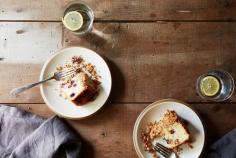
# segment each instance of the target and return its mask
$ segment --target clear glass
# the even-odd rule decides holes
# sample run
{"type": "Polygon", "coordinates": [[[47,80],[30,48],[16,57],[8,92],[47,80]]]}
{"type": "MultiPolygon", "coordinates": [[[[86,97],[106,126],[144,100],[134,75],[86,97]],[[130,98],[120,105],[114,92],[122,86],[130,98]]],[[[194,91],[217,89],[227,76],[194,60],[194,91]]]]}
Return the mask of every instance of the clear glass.
{"type": "Polygon", "coordinates": [[[202,98],[206,100],[220,102],[220,101],[224,101],[230,98],[232,95],[234,91],[234,80],[232,76],[227,72],[223,70],[212,70],[207,73],[202,75],[197,79],[196,88],[198,95],[202,98]],[[200,81],[207,76],[212,76],[216,77],[219,81],[221,86],[220,91],[220,92],[216,94],[216,95],[212,97],[206,96],[201,93],[200,86],[200,81]]]}
{"type": "Polygon", "coordinates": [[[68,3],[65,10],[63,14],[63,18],[66,14],[67,13],[73,11],[77,11],[82,15],[83,19],[83,24],[81,28],[79,30],[75,31],[70,31],[72,32],[79,35],[82,35],[92,31],[94,18],[94,13],[93,11],[88,5],[81,1],[73,1],[69,3],[68,3]]]}

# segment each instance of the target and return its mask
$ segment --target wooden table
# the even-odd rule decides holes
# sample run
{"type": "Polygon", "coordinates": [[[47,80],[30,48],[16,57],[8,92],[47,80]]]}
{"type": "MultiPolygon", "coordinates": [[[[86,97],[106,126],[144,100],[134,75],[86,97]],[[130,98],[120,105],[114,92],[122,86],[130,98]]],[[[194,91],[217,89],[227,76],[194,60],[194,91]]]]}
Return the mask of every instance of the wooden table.
{"type": "Polygon", "coordinates": [[[60,20],[64,7],[70,0],[39,0],[35,1],[17,0],[0,1],[0,103],[17,106],[45,117],[54,115],[45,105],[37,87],[26,92],[18,98],[14,98],[9,95],[10,90],[18,86],[38,80],[42,64],[57,50],[63,47],[72,45],[83,46],[90,48],[102,55],[109,62],[113,78],[113,86],[110,100],[104,108],[91,118],[80,121],[66,121],[78,131],[85,142],[85,148],[88,157],[115,158],[137,157],[132,144],[132,130],[138,114],[149,104],[157,100],[165,98],[174,98],[187,102],[199,112],[205,123],[207,133],[208,145],[231,130],[236,126],[236,94],[230,100],[223,103],[206,102],[196,95],[195,82],[199,75],[211,69],[222,68],[232,73],[236,78],[236,10],[236,1],[228,0],[181,0],[177,1],[167,0],[113,0],[87,0],[88,4],[94,9],[96,17],[94,27],[105,34],[105,39],[95,35],[78,37],[64,29],[60,20]]]}

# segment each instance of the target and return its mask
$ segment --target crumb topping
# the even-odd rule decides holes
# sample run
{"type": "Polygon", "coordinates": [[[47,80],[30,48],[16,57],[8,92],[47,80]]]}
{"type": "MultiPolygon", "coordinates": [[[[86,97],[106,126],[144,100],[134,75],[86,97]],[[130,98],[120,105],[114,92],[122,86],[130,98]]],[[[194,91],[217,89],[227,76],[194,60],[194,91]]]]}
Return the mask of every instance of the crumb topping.
{"type": "MultiPolygon", "coordinates": [[[[164,116],[161,120],[157,122],[158,121],[153,122],[149,122],[145,130],[141,132],[141,139],[143,143],[144,150],[150,153],[152,153],[153,157],[154,158],[158,158],[158,156],[153,148],[153,147],[152,143],[155,138],[159,138],[164,137],[162,138],[167,144],[178,144],[180,143],[178,139],[174,140],[166,139],[164,136],[165,132],[164,129],[169,129],[168,127],[174,124],[175,123],[180,121],[175,111],[173,111],[167,110],[167,111],[164,115],[164,116]]],[[[182,149],[178,146],[174,148],[173,147],[173,151],[179,154],[182,149]]],[[[177,132],[173,129],[168,130],[168,131],[171,135],[176,133],[177,132]]],[[[189,145],[190,147],[189,142],[187,142],[185,143],[189,145]]]]}

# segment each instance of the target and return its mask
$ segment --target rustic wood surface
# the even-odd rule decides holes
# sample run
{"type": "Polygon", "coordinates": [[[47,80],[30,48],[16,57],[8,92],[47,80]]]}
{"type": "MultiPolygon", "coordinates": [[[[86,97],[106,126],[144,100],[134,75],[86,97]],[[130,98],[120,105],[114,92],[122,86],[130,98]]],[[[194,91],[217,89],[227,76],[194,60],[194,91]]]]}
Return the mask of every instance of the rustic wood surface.
{"type": "MultiPolygon", "coordinates": [[[[114,1],[110,0],[100,0],[99,2],[94,0],[86,0],[86,3],[89,4],[95,13],[96,20],[126,20],[133,21],[137,20],[144,21],[167,20],[232,20],[236,20],[236,2],[233,0],[179,0],[177,1],[169,0],[118,0],[114,1]]],[[[38,1],[30,0],[6,0],[0,2],[0,20],[16,20],[57,21],[61,20],[61,15],[63,14],[64,8],[70,0],[50,0],[50,2],[47,0],[36,0],[38,1]]]]}
{"type": "MultiPolygon", "coordinates": [[[[115,23],[95,24],[96,32],[83,37],[78,37],[67,31],[61,29],[59,24],[55,23],[27,23],[4,23],[0,26],[0,30],[5,31],[0,47],[1,55],[3,59],[0,63],[0,68],[1,72],[9,72],[2,74],[0,83],[1,89],[0,99],[2,103],[43,103],[38,87],[28,91],[18,98],[11,97],[8,92],[14,87],[34,81],[38,79],[42,65],[48,57],[63,45],[65,46],[76,45],[87,47],[96,51],[104,57],[108,61],[113,77],[113,89],[110,101],[115,103],[120,102],[152,102],[164,98],[175,98],[190,102],[199,102],[203,101],[200,97],[196,95],[195,87],[195,83],[198,76],[207,71],[219,67],[231,72],[236,78],[234,57],[236,57],[235,39],[236,33],[236,23],[230,23],[186,22],[130,23],[115,23]],[[21,34],[16,33],[21,29],[21,34]],[[31,39],[34,37],[39,37],[34,40],[31,39]]],[[[235,93],[230,100],[236,101],[235,93]]]]}
{"type": "MultiPolygon", "coordinates": [[[[160,22],[156,23],[128,23],[122,24],[118,23],[100,24],[94,26],[98,30],[93,34],[80,38],[65,30],[64,33],[64,46],[77,45],[84,46],[90,48],[103,55],[110,65],[114,80],[113,93],[111,97],[111,101],[116,102],[151,102],[163,98],[176,98],[190,102],[199,102],[203,100],[196,94],[195,85],[198,76],[210,69],[219,68],[223,68],[230,72],[235,71],[233,68],[235,64],[234,59],[236,56],[235,40],[236,32],[235,23],[226,23],[186,22],[166,22],[160,22]]],[[[234,94],[232,101],[236,99],[234,94]]],[[[236,73],[232,74],[236,77],[236,73]]]]}
{"type": "Polygon", "coordinates": [[[108,104],[94,116],[85,120],[76,121],[66,120],[80,134],[85,143],[85,152],[89,153],[88,157],[108,158],[113,157],[136,157],[132,142],[132,131],[134,123],[139,113],[149,104],[154,101],[165,98],[175,98],[189,103],[191,107],[197,110],[204,121],[207,133],[207,145],[224,135],[236,126],[236,97],[235,93],[229,101],[222,103],[213,103],[202,100],[196,95],[195,84],[197,77],[210,69],[222,68],[230,72],[235,77],[236,39],[236,2],[231,0],[182,0],[174,2],[170,0],[161,1],[153,0],[144,1],[140,0],[119,0],[115,1],[105,0],[98,1],[90,0],[86,1],[95,11],[95,29],[93,33],[80,37],[74,35],[63,28],[60,19],[65,6],[70,0],[50,0],[29,1],[21,0],[8,0],[0,2],[0,103],[18,107],[45,117],[49,117],[54,115],[43,102],[38,87],[33,88],[17,98],[9,96],[9,90],[18,86],[38,80],[43,63],[57,50],[65,46],[83,46],[94,50],[103,56],[109,64],[112,73],[113,83],[112,93],[108,104]]]}

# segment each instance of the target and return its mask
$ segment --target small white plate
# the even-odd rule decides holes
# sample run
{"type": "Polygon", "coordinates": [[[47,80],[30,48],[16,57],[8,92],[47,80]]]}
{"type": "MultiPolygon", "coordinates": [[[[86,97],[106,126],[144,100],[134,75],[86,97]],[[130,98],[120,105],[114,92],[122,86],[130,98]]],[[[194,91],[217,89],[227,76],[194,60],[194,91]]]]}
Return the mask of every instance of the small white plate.
{"type": "Polygon", "coordinates": [[[87,62],[95,65],[99,75],[101,76],[101,87],[98,95],[95,100],[87,103],[86,105],[78,106],[71,102],[59,96],[59,82],[54,80],[49,81],[41,85],[40,89],[42,97],[49,108],[53,111],[60,116],[67,118],[74,119],[78,119],[87,117],[93,114],[97,111],[104,105],[108,98],[110,93],[112,84],[111,75],[110,71],[106,63],[103,58],[93,51],[86,48],[80,47],[68,47],[59,51],[46,62],[43,67],[40,76],[40,80],[44,79],[52,75],[56,71],[56,67],[60,65],[64,65],[66,62],[70,61],[73,56],[80,56],[87,62]]]}
{"type": "Polygon", "coordinates": [[[190,134],[193,138],[193,143],[191,143],[193,147],[192,149],[188,147],[186,146],[188,145],[182,145],[181,148],[183,149],[181,153],[178,158],[198,158],[201,154],[204,147],[205,141],[205,134],[203,125],[200,119],[196,113],[184,103],[181,102],[176,100],[168,99],[164,99],[166,100],[161,100],[153,103],[145,108],[141,113],[137,119],[134,127],[133,136],[133,141],[136,152],[139,157],[140,158],[152,158],[152,155],[147,152],[143,150],[143,144],[141,138],[141,132],[146,129],[146,125],[150,122],[159,121],[167,110],[174,110],[180,118],[187,121],[189,123],[188,127],[190,134]]]}

